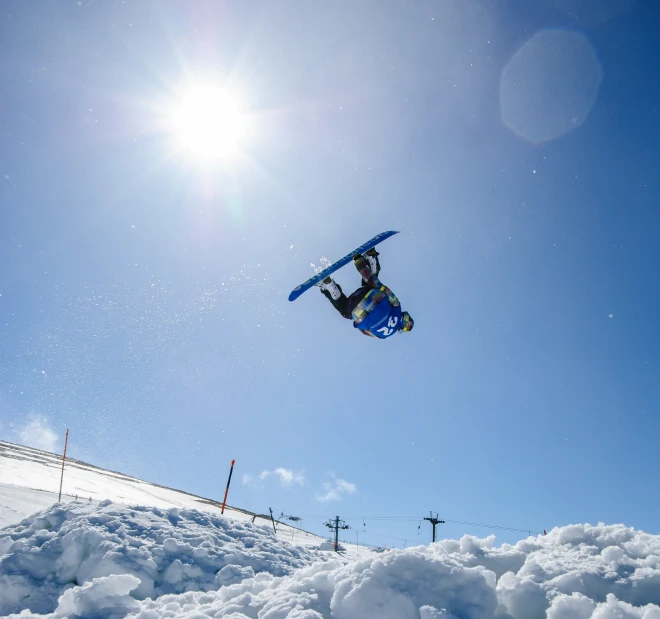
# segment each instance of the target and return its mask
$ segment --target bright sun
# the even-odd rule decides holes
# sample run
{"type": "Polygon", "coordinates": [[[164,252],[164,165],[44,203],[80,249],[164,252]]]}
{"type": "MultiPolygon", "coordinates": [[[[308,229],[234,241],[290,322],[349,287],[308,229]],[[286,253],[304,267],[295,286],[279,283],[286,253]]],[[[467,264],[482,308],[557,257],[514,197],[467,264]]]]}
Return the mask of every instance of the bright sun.
{"type": "Polygon", "coordinates": [[[233,92],[209,85],[199,85],[190,88],[172,109],[170,121],[173,134],[181,147],[202,161],[208,162],[230,158],[238,153],[247,132],[246,116],[241,109],[238,97],[233,92]]]}

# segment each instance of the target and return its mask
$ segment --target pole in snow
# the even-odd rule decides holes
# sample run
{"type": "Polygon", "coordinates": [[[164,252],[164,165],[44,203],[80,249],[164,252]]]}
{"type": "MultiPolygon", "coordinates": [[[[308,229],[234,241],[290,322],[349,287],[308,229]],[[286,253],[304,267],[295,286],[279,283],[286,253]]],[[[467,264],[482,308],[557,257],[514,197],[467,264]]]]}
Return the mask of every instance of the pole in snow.
{"type": "Polygon", "coordinates": [[[222,505],[221,514],[224,514],[225,507],[231,480],[235,463],[235,459],[231,461],[231,466],[227,484],[222,505]]]}
{"type": "Polygon", "coordinates": [[[335,531],[335,537],[334,548],[337,553],[338,551],[338,533],[340,529],[346,530],[351,528],[347,524],[337,516],[334,520],[330,520],[323,525],[335,531]]]}
{"type": "Polygon", "coordinates": [[[64,468],[68,441],[68,435],[69,431],[67,427],[66,432],[64,450],[63,454],[61,474],[60,488],[59,491],[58,502],[62,501],[61,500],[62,489],[64,468]]]}
{"type": "Polygon", "coordinates": [[[434,517],[432,512],[431,512],[429,517],[423,519],[429,521],[432,525],[433,529],[432,536],[432,541],[436,543],[436,526],[439,524],[443,524],[446,522],[438,519],[438,514],[434,517]]]}

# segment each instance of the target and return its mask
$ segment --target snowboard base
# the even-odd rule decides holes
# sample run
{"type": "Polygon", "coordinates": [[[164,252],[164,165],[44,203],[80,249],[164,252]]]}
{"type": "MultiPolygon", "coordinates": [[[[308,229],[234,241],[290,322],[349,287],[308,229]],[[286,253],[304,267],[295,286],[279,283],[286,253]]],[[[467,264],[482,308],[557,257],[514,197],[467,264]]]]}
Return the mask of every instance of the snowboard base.
{"type": "Polygon", "coordinates": [[[331,265],[326,268],[295,288],[289,295],[288,300],[293,301],[315,285],[353,260],[353,256],[357,254],[363,254],[383,241],[400,232],[398,231],[387,231],[379,234],[331,265]]]}

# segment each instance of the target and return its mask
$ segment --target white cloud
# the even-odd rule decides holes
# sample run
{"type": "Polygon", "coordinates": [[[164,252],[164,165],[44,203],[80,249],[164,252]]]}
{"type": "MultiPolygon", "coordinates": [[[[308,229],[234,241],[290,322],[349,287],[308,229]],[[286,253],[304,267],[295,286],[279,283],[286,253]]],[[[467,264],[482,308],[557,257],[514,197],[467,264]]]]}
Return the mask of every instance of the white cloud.
{"type": "Polygon", "coordinates": [[[50,452],[55,452],[58,448],[59,442],[59,438],[55,431],[50,427],[46,418],[38,414],[31,413],[23,426],[15,427],[15,433],[20,443],[24,445],[50,452]]]}
{"type": "Polygon", "coordinates": [[[248,473],[242,477],[243,484],[254,487],[262,487],[264,482],[269,478],[273,478],[277,480],[281,486],[304,485],[306,480],[303,472],[295,472],[289,469],[279,467],[273,470],[263,470],[256,478],[248,473]]]}
{"type": "Polygon", "coordinates": [[[256,483],[252,475],[248,474],[244,474],[242,477],[242,483],[245,485],[250,486],[254,486],[257,484],[256,483]]]}
{"type": "Polygon", "coordinates": [[[333,474],[333,481],[322,483],[322,494],[317,495],[316,499],[321,502],[336,501],[355,493],[357,489],[356,485],[343,479],[337,478],[333,474]]]}

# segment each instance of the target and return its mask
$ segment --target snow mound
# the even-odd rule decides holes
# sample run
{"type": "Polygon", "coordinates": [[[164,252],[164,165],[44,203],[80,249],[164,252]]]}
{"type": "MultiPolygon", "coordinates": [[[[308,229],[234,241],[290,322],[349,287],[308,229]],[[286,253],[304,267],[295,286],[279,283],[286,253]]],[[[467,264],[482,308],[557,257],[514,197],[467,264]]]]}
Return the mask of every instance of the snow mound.
{"type": "Polygon", "coordinates": [[[276,578],[266,574],[223,589],[214,594],[183,596],[165,596],[159,600],[142,602],[141,611],[134,616],[144,619],[166,616],[179,617],[230,617],[234,619],[261,618],[320,619],[328,617],[340,619],[418,619],[422,616],[449,619],[479,619],[493,616],[497,603],[493,575],[482,568],[465,568],[452,559],[436,560],[426,548],[390,552],[345,564],[336,560],[303,568],[286,578],[276,578]]]}
{"type": "MultiPolygon", "coordinates": [[[[108,607],[110,599],[126,597],[131,590],[131,597],[140,600],[189,591],[212,591],[264,572],[277,576],[283,576],[318,559],[317,553],[276,539],[270,529],[193,510],[130,507],[105,501],[96,506],[83,503],[56,504],[0,532],[0,616],[26,609],[39,613],[52,612],[59,603],[72,610],[77,604],[86,609],[93,601],[105,600],[101,606],[108,607]],[[78,593],[73,593],[72,587],[82,586],[78,593]]],[[[89,609],[79,614],[83,616],[93,614],[89,609]]]]}
{"type": "Polygon", "coordinates": [[[549,535],[526,539],[516,544],[493,548],[494,537],[480,539],[466,535],[460,540],[446,540],[429,546],[389,552],[345,565],[330,562],[301,569],[286,578],[276,578],[266,574],[208,595],[166,596],[158,600],[142,602],[140,611],[131,616],[147,619],[163,616],[178,617],[231,617],[235,619],[316,619],[323,618],[346,619],[660,619],[660,536],[647,534],[621,525],[576,525],[552,530],[549,535]]]}
{"type": "Polygon", "coordinates": [[[495,618],[514,619],[660,619],[660,536],[649,534],[621,525],[591,525],[585,524],[556,528],[547,535],[520,541],[515,546],[504,545],[500,548],[492,548],[494,536],[482,540],[467,535],[459,541],[443,541],[434,546],[435,553],[446,553],[466,566],[480,565],[493,572],[497,578],[496,590],[499,604],[495,618]]]}
{"type": "Polygon", "coordinates": [[[494,548],[494,537],[445,540],[432,545],[371,555],[351,561],[327,553],[298,549],[278,540],[268,530],[195,512],[122,507],[104,502],[98,509],[56,505],[0,535],[0,597],[4,613],[22,611],[20,619],[46,616],[55,619],[131,617],[141,619],[180,618],[279,619],[660,619],[660,537],[618,525],[576,525],[555,529],[546,535],[494,548]]]}

